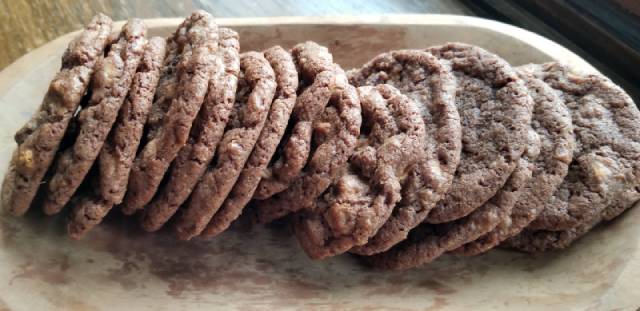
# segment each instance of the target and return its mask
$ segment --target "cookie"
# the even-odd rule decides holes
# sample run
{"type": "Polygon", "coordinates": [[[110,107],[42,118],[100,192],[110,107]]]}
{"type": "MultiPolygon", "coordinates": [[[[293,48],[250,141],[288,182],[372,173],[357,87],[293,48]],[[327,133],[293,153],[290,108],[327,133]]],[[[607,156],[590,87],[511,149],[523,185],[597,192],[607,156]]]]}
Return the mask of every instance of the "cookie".
{"type": "Polygon", "coordinates": [[[188,240],[200,234],[223,203],[239,176],[265,124],[277,86],[273,69],[262,53],[254,52],[248,52],[241,55],[240,60],[241,68],[233,111],[223,137],[217,149],[217,154],[210,167],[199,182],[191,195],[190,200],[179,217],[176,224],[176,231],[179,238],[183,240],[188,240]]]}
{"type": "Polygon", "coordinates": [[[601,213],[596,215],[577,226],[570,229],[560,231],[536,230],[526,229],[519,234],[505,241],[502,245],[522,251],[532,253],[538,253],[548,251],[564,249],[583,236],[595,227],[606,221],[612,220],[637,203],[640,197],[635,189],[627,189],[617,198],[601,213]]]}
{"type": "Polygon", "coordinates": [[[43,206],[45,213],[49,215],[56,214],[66,205],[82,182],[96,159],[116,119],[121,106],[127,94],[146,45],[146,25],[140,19],[132,19],[124,25],[119,35],[110,46],[108,53],[105,57],[97,62],[94,74],[92,78],[92,95],[87,105],[78,113],[79,131],[73,146],[60,152],[53,169],[51,178],[48,184],[43,206]]]}
{"type": "Polygon", "coordinates": [[[182,52],[185,46],[189,41],[187,31],[193,24],[195,18],[186,18],[167,39],[167,53],[162,66],[159,81],[156,90],[153,104],[149,113],[145,127],[145,137],[146,141],[153,140],[157,135],[163,124],[162,121],[171,106],[172,101],[176,94],[178,78],[178,73],[177,66],[187,54],[182,52]]]}
{"type": "Polygon", "coordinates": [[[100,179],[99,186],[101,198],[119,205],[124,196],[130,170],[143,133],[143,129],[149,113],[159,78],[161,67],[166,54],[166,40],[160,37],[153,37],[149,41],[136,72],[128,94],[121,108],[115,125],[104,144],[99,157],[99,171],[100,179]]]}
{"type": "Polygon", "coordinates": [[[285,191],[280,192],[266,200],[256,202],[257,207],[253,215],[253,221],[260,223],[267,223],[293,212],[312,207],[316,198],[324,192],[339,174],[354,150],[360,130],[362,120],[360,104],[356,89],[347,82],[345,73],[339,66],[335,65],[333,71],[324,71],[318,74],[317,78],[326,74],[331,77],[332,82],[324,87],[325,91],[329,98],[329,102],[319,117],[313,124],[313,131],[312,144],[315,148],[310,159],[298,178],[293,181],[285,191]]]}
{"type": "Polygon", "coordinates": [[[358,140],[358,145],[342,175],[314,205],[312,209],[294,214],[293,226],[296,237],[304,250],[312,259],[321,259],[343,253],[356,246],[365,244],[380,229],[402,197],[401,190],[409,169],[422,159],[422,154],[426,140],[426,129],[417,104],[390,85],[381,84],[374,87],[367,86],[357,89],[362,107],[363,126],[362,133],[358,140]]]}
{"type": "Polygon", "coordinates": [[[540,140],[537,134],[533,129],[528,129],[527,148],[519,160],[518,165],[508,179],[503,188],[498,191],[494,197],[465,217],[449,223],[437,224],[423,224],[419,226],[410,233],[408,238],[387,251],[364,258],[366,262],[377,268],[399,270],[416,267],[430,262],[446,252],[454,250],[463,245],[474,240],[491,231],[499,224],[509,217],[512,209],[521,193],[525,190],[532,176],[533,164],[539,155],[540,145],[540,140]]]}
{"type": "Polygon", "coordinates": [[[508,238],[518,234],[532,221],[536,218],[567,174],[569,165],[573,157],[573,152],[575,148],[575,138],[570,113],[564,103],[554,90],[542,81],[527,75],[523,73],[522,77],[526,84],[530,94],[534,100],[534,108],[531,125],[541,139],[540,155],[533,164],[532,180],[521,195],[513,209],[509,218],[501,223],[493,230],[480,238],[457,249],[455,253],[468,256],[476,255],[489,250],[508,238]]]}
{"type": "Polygon", "coordinates": [[[524,84],[510,65],[501,58],[478,47],[457,43],[450,43],[443,46],[430,48],[429,51],[437,57],[450,63],[457,81],[456,104],[461,118],[462,128],[462,150],[460,162],[455,174],[452,184],[444,198],[432,209],[425,220],[430,223],[443,223],[464,217],[489,200],[504,184],[515,168],[526,145],[527,129],[529,127],[533,103],[524,84]]]}
{"type": "Polygon", "coordinates": [[[548,63],[540,65],[530,65],[522,69],[539,77],[560,93],[572,116],[577,145],[567,177],[547,204],[539,217],[521,233],[503,243],[507,246],[529,252],[538,252],[566,248],[600,223],[614,218],[635,204],[640,198],[638,187],[638,161],[640,132],[637,130],[640,113],[631,98],[621,89],[606,78],[596,75],[578,75],[571,72],[568,68],[556,63],[548,63]]]}
{"type": "Polygon", "coordinates": [[[550,231],[542,230],[536,231],[524,230],[519,234],[505,241],[504,245],[524,252],[535,253],[567,248],[575,241],[588,232],[600,222],[599,216],[589,221],[570,229],[561,231],[550,231]]]}
{"type": "Polygon", "coordinates": [[[202,233],[202,237],[213,237],[226,230],[229,226],[240,214],[252,197],[285,131],[293,108],[296,102],[298,83],[298,74],[291,55],[281,47],[275,46],[265,51],[264,55],[274,69],[277,85],[276,94],[270,108],[269,116],[252,152],[230,193],[223,204],[211,220],[206,228],[202,233]]]}
{"type": "Polygon", "coordinates": [[[148,231],[156,231],[173,216],[181,204],[186,201],[200,178],[206,170],[215,153],[218,144],[223,134],[235,101],[240,63],[238,34],[233,30],[226,28],[219,28],[218,56],[216,66],[204,102],[191,130],[190,136],[185,146],[181,149],[173,163],[168,179],[155,198],[145,209],[141,218],[141,226],[148,231]]]}
{"type": "Polygon", "coordinates": [[[376,57],[359,69],[349,71],[349,81],[356,86],[386,83],[394,86],[411,98],[419,105],[427,132],[424,157],[418,164],[410,170],[408,182],[403,186],[402,201],[397,204],[390,217],[374,237],[365,245],[353,248],[350,252],[362,255],[370,255],[384,251],[406,238],[409,231],[421,223],[430,211],[443,196],[451,185],[456,168],[459,163],[462,144],[460,118],[455,102],[455,78],[449,67],[428,52],[417,50],[401,50],[382,54],[376,57]]]}
{"type": "Polygon", "coordinates": [[[606,78],[596,75],[574,75],[564,66],[553,63],[540,65],[531,65],[524,69],[544,81],[558,91],[571,113],[577,144],[576,150],[567,176],[540,214],[527,228],[531,230],[547,230],[558,231],[570,229],[588,222],[604,211],[614,199],[619,200],[621,195],[637,197],[636,188],[640,182],[640,122],[640,113],[631,98],[621,89],[606,78]]]}
{"type": "Polygon", "coordinates": [[[255,199],[264,200],[288,188],[289,184],[300,175],[310,156],[313,127],[313,123],[328,103],[331,96],[330,91],[334,84],[345,83],[336,76],[332,57],[327,48],[310,41],[294,46],[291,52],[301,79],[297,98],[291,117],[290,124],[291,128],[290,133],[283,138],[271,164],[265,171],[257,189],[254,194],[255,199]]]}
{"type": "Polygon", "coordinates": [[[29,208],[44,177],[54,158],[70,122],[87,90],[96,63],[102,56],[110,33],[112,29],[112,22],[110,18],[102,14],[97,14],[81,33],[70,43],[62,58],[62,64],[60,70],[52,80],[41,104],[38,110],[32,117],[15,135],[15,140],[18,145],[14,152],[2,185],[2,206],[14,215],[23,215],[29,208]]]}
{"type": "Polygon", "coordinates": [[[617,198],[600,214],[596,215],[577,226],[573,228],[561,231],[535,230],[526,229],[518,235],[507,240],[503,244],[508,247],[522,251],[532,253],[538,253],[548,251],[563,249],[568,247],[595,227],[603,222],[612,220],[637,203],[640,198],[636,190],[632,188],[628,188],[617,198]]]}
{"type": "Polygon", "coordinates": [[[160,71],[166,52],[166,40],[159,37],[154,37],[149,40],[135,74],[128,94],[121,108],[115,124],[103,146],[98,159],[98,192],[81,198],[74,205],[67,228],[69,235],[76,240],[103,220],[114,204],[120,203],[125,193],[130,169],[143,134],[143,128],[152,104],[154,93],[159,79],[160,71]]]}
{"type": "Polygon", "coordinates": [[[155,137],[148,141],[136,159],[130,173],[127,190],[122,206],[122,211],[126,214],[132,214],[150,202],[157,190],[169,166],[186,143],[189,137],[190,130],[204,100],[205,95],[216,64],[216,53],[218,45],[218,29],[211,15],[203,11],[196,11],[188,19],[192,21],[185,30],[186,38],[182,52],[183,56],[177,66],[177,80],[175,94],[169,108],[155,137]]]}

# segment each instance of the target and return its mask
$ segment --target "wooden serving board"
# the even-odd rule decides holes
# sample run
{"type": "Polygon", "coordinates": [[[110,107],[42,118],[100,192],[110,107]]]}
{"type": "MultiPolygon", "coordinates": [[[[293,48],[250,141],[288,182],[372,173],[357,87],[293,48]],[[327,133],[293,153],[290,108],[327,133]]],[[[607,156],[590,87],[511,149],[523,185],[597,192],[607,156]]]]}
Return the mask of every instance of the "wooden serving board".
{"type": "MultiPolygon", "coordinates": [[[[244,309],[412,309],[435,310],[484,308],[530,310],[603,309],[635,309],[638,305],[637,289],[640,277],[640,208],[632,209],[617,220],[596,230],[565,251],[535,256],[499,250],[474,258],[444,257],[422,268],[403,272],[383,272],[369,270],[348,254],[316,263],[308,259],[285,229],[276,227],[231,230],[212,241],[178,242],[169,230],[148,235],[139,229],[135,219],[112,215],[82,241],[69,240],[64,232],[65,216],[48,218],[35,207],[23,219],[0,214],[0,310],[41,310],[52,309],[75,310],[171,310],[223,308],[244,309]]],[[[556,60],[568,63],[575,71],[596,72],[591,66],[571,52],[549,40],[521,29],[495,22],[476,18],[442,15],[402,15],[361,17],[220,19],[219,23],[240,31],[242,50],[262,49],[278,44],[288,47],[305,40],[313,40],[330,47],[337,62],[347,68],[358,66],[377,54],[391,49],[418,48],[454,41],[476,44],[496,53],[515,65],[556,60]]],[[[68,34],[26,55],[0,73],[0,176],[4,175],[10,155],[15,146],[12,136],[38,106],[50,80],[58,68],[63,50],[74,34],[68,34]]],[[[178,25],[179,19],[147,20],[152,34],[166,36],[178,25]]]]}

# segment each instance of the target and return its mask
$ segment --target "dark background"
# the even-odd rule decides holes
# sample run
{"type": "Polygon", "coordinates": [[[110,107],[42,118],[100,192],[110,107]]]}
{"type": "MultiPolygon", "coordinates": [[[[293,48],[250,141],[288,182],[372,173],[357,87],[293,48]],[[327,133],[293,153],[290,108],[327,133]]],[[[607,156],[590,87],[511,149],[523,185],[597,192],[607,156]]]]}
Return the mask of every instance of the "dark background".
{"type": "Polygon", "coordinates": [[[117,20],[133,17],[149,18],[160,17],[183,17],[195,9],[204,9],[220,17],[346,15],[420,13],[436,13],[478,16],[506,22],[538,33],[564,45],[589,61],[597,68],[621,85],[636,98],[640,98],[640,56],[640,0],[548,0],[544,1],[526,0],[507,1],[493,0],[399,0],[391,1],[375,0],[371,1],[361,0],[344,1],[336,0],[318,1],[286,0],[261,1],[241,0],[216,1],[212,0],[85,0],[59,0],[55,1],[39,0],[0,0],[0,70],[25,53],[61,35],[80,28],[88,21],[95,12],[103,12],[117,20]]]}

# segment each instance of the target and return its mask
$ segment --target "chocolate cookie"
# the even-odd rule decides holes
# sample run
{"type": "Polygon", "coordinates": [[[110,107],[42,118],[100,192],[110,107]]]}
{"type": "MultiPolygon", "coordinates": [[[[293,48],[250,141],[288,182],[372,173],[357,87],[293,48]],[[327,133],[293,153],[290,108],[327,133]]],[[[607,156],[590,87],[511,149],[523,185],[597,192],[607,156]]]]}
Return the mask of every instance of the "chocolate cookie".
{"type": "Polygon", "coordinates": [[[355,85],[375,85],[383,83],[391,84],[418,103],[421,111],[427,132],[424,157],[415,167],[411,168],[408,180],[403,187],[402,200],[396,205],[391,216],[373,238],[365,245],[350,249],[353,254],[370,255],[384,251],[406,238],[409,231],[421,223],[429,212],[442,197],[450,186],[456,169],[459,163],[462,144],[460,118],[455,102],[455,78],[449,67],[444,64],[428,52],[416,50],[401,50],[379,55],[358,70],[349,71],[350,82],[355,85]]]}
{"type": "Polygon", "coordinates": [[[298,86],[298,74],[294,63],[290,54],[278,45],[265,51],[264,55],[274,69],[277,85],[276,94],[270,109],[269,116],[252,152],[239,177],[222,206],[213,217],[201,235],[205,237],[213,237],[226,230],[229,226],[240,214],[252,197],[285,131],[293,108],[296,102],[296,93],[298,86]]]}
{"type": "Polygon", "coordinates": [[[561,231],[535,230],[530,230],[526,229],[518,235],[507,240],[503,243],[506,246],[527,252],[534,253],[562,249],[569,247],[574,242],[598,225],[605,221],[609,221],[623,213],[626,210],[636,204],[640,197],[635,188],[627,188],[600,214],[595,215],[592,219],[588,219],[583,223],[571,229],[561,231]]]}
{"type": "Polygon", "coordinates": [[[368,86],[360,87],[358,91],[362,107],[363,129],[356,149],[343,173],[322,197],[318,198],[312,209],[298,213],[294,217],[293,225],[296,236],[305,252],[313,259],[321,259],[348,251],[352,247],[365,244],[382,226],[391,214],[394,207],[401,199],[401,190],[409,169],[422,159],[422,155],[426,141],[426,129],[417,104],[390,85],[381,84],[374,87],[368,86]]]}
{"type": "Polygon", "coordinates": [[[611,205],[612,200],[619,200],[620,195],[635,197],[639,188],[635,189],[640,182],[640,113],[630,97],[622,90],[605,77],[594,75],[577,75],[570,73],[566,67],[553,63],[539,65],[532,65],[525,69],[557,90],[571,112],[577,144],[576,150],[567,176],[539,216],[529,225],[528,230],[566,230],[589,222],[611,205]]]}
{"type": "Polygon", "coordinates": [[[507,240],[503,244],[506,246],[526,252],[532,253],[536,253],[566,248],[579,238],[588,232],[600,222],[600,217],[595,217],[595,218],[582,224],[570,229],[561,231],[551,231],[541,230],[537,231],[533,230],[526,230],[526,229],[519,234],[507,240]]]}
{"type": "Polygon", "coordinates": [[[431,210],[426,220],[430,223],[441,223],[451,221],[465,216],[489,200],[502,187],[517,165],[526,144],[527,129],[530,123],[533,102],[525,86],[513,68],[503,59],[480,48],[458,43],[450,43],[445,45],[428,49],[432,54],[451,63],[457,82],[456,104],[461,117],[462,129],[462,148],[461,159],[452,184],[444,198],[431,210]]]}
{"type": "Polygon", "coordinates": [[[148,115],[159,78],[161,68],[166,52],[166,40],[159,37],[153,37],[148,42],[127,96],[121,108],[114,127],[107,138],[99,155],[98,192],[82,198],[75,204],[71,213],[71,219],[67,227],[69,235],[73,238],[77,239],[102,221],[114,204],[120,203],[125,193],[130,169],[143,134],[143,128],[148,115]]]}
{"type": "Polygon", "coordinates": [[[193,18],[186,18],[177,28],[172,35],[167,38],[167,53],[162,66],[159,81],[156,90],[153,104],[149,113],[145,127],[145,137],[147,141],[153,140],[157,135],[163,124],[163,119],[171,106],[172,101],[176,94],[178,78],[177,66],[188,54],[182,53],[185,46],[189,41],[187,34],[187,30],[191,27],[195,19],[193,18]]]}
{"type": "Polygon", "coordinates": [[[333,71],[322,71],[317,77],[327,74],[332,77],[333,82],[325,87],[329,102],[319,117],[313,124],[313,135],[312,144],[315,148],[312,156],[299,177],[292,182],[286,190],[279,193],[266,200],[258,201],[253,216],[255,222],[266,223],[284,216],[292,212],[311,207],[315,201],[329,186],[339,174],[354,150],[359,135],[362,118],[360,104],[356,89],[347,82],[345,73],[339,66],[335,65],[333,71]]]}
{"type": "Polygon", "coordinates": [[[577,75],[570,72],[568,68],[556,63],[549,63],[540,65],[530,65],[523,69],[541,78],[553,88],[559,91],[572,115],[577,144],[573,159],[567,176],[538,218],[520,234],[506,241],[504,245],[530,252],[538,252],[565,248],[600,223],[614,218],[630,207],[640,199],[638,188],[638,163],[640,133],[637,129],[640,113],[631,98],[621,89],[606,78],[596,75],[577,75]]]}
{"type": "Polygon", "coordinates": [[[18,146],[14,152],[2,185],[2,206],[14,215],[22,215],[27,211],[35,195],[46,172],[52,163],[71,120],[87,90],[96,62],[100,59],[107,44],[107,39],[112,29],[112,22],[110,18],[102,14],[97,14],[81,33],[70,43],[62,58],[62,64],[60,70],[52,80],[42,102],[38,110],[32,117],[14,136],[18,146]]]}
{"type": "Polygon", "coordinates": [[[412,231],[407,239],[398,244],[386,252],[373,255],[369,257],[364,257],[365,261],[378,268],[401,270],[416,267],[432,261],[446,252],[454,250],[461,246],[478,238],[494,229],[497,225],[509,217],[512,209],[521,193],[525,190],[532,177],[533,163],[539,155],[540,145],[540,140],[536,132],[530,127],[526,141],[527,148],[519,160],[518,165],[502,188],[486,203],[465,217],[449,223],[439,224],[422,224],[412,231]]]}
{"type": "Polygon", "coordinates": [[[310,155],[313,126],[313,123],[326,106],[331,96],[331,89],[337,84],[347,83],[342,80],[343,76],[337,76],[334,72],[334,68],[332,56],[326,47],[321,46],[314,42],[306,42],[294,46],[291,52],[301,78],[299,90],[290,123],[291,128],[290,133],[283,138],[270,166],[265,171],[254,195],[255,199],[264,200],[288,188],[289,184],[299,176],[306,164],[310,155]]]}
{"type": "Polygon", "coordinates": [[[536,253],[567,248],[574,242],[598,225],[605,221],[609,221],[618,216],[638,202],[640,198],[636,190],[632,188],[628,188],[617,198],[600,214],[595,215],[592,219],[588,219],[583,223],[573,228],[561,231],[535,230],[526,229],[518,235],[507,240],[503,244],[506,246],[530,253],[536,253]]]}
{"type": "Polygon", "coordinates": [[[199,182],[191,195],[191,199],[177,221],[176,228],[178,237],[183,240],[188,240],[201,233],[224,201],[238,178],[264,126],[277,86],[273,69],[262,53],[254,52],[248,52],[241,55],[240,61],[241,67],[240,76],[238,80],[238,89],[232,114],[211,166],[199,182]]]}
{"type": "Polygon", "coordinates": [[[521,75],[527,86],[530,94],[534,100],[534,109],[532,117],[532,127],[540,137],[541,143],[540,155],[533,164],[532,181],[528,184],[515,205],[509,218],[502,222],[493,230],[480,238],[457,249],[456,253],[468,256],[475,255],[487,251],[508,238],[520,233],[528,224],[536,218],[567,174],[569,165],[573,157],[573,152],[575,148],[575,138],[570,113],[564,103],[551,87],[542,81],[522,73],[521,75]]]}
{"type": "Polygon", "coordinates": [[[104,199],[117,204],[121,202],[124,196],[130,170],[142,137],[144,126],[148,116],[158,82],[163,60],[166,54],[166,40],[160,37],[153,37],[149,41],[136,72],[128,94],[121,108],[115,125],[104,144],[99,157],[100,194],[104,199]]]}
{"type": "Polygon", "coordinates": [[[127,192],[123,201],[122,211],[126,214],[131,214],[145,206],[152,199],[170,164],[176,157],[181,149],[187,142],[192,124],[204,100],[212,74],[216,65],[216,53],[218,45],[218,29],[211,15],[203,11],[196,11],[188,18],[192,21],[185,30],[187,40],[182,51],[183,55],[177,66],[177,79],[175,94],[169,108],[155,137],[148,141],[136,159],[130,173],[127,192]]]}
{"type": "Polygon", "coordinates": [[[92,94],[87,106],[83,107],[78,116],[79,132],[73,146],[61,152],[56,161],[43,204],[43,208],[46,214],[50,215],[58,213],[69,201],[89,171],[98,155],[116,119],[121,106],[127,94],[146,45],[146,25],[140,19],[133,19],[124,25],[120,34],[110,47],[107,55],[96,64],[95,72],[92,78],[92,94]]]}
{"type": "Polygon", "coordinates": [[[148,231],[156,231],[173,216],[181,204],[186,201],[215,154],[216,148],[223,134],[235,101],[240,63],[238,34],[234,31],[227,28],[219,28],[219,40],[216,66],[204,102],[191,130],[190,136],[186,144],[180,151],[174,162],[169,176],[165,184],[151,203],[145,208],[141,220],[142,227],[148,231]]]}

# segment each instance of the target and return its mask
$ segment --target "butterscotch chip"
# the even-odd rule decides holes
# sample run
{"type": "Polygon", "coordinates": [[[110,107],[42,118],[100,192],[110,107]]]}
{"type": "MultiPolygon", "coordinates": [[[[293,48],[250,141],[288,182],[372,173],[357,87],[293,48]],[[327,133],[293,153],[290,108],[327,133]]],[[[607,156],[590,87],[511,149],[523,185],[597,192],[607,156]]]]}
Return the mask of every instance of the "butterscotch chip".
{"type": "MultiPolygon", "coordinates": [[[[148,141],[136,159],[130,173],[127,190],[122,206],[122,211],[126,214],[132,214],[150,202],[157,190],[170,164],[176,157],[181,149],[187,142],[193,122],[197,115],[203,102],[216,64],[216,53],[218,45],[218,29],[213,18],[209,13],[202,11],[195,11],[187,20],[185,30],[185,41],[181,50],[182,57],[177,65],[177,78],[175,94],[165,116],[161,119],[161,126],[156,130],[156,134],[148,141]]],[[[152,107],[152,116],[154,111],[152,107]]]]}
{"type": "Polygon", "coordinates": [[[98,192],[79,199],[72,209],[70,222],[67,227],[69,235],[76,240],[102,221],[114,204],[120,203],[126,190],[129,173],[138,147],[143,134],[143,128],[150,109],[160,73],[160,68],[166,53],[166,40],[157,36],[149,40],[132,82],[130,90],[122,106],[114,127],[105,142],[99,156],[98,192]]]}
{"type": "Polygon", "coordinates": [[[191,195],[190,201],[184,209],[177,221],[176,228],[178,237],[183,240],[188,240],[200,234],[223,203],[239,176],[263,128],[275,94],[277,86],[273,69],[262,53],[254,52],[248,52],[241,55],[240,62],[241,68],[235,102],[230,120],[226,127],[224,135],[218,147],[216,156],[210,167],[199,182],[191,195]]]}
{"type": "Polygon", "coordinates": [[[509,218],[504,220],[493,230],[480,238],[457,249],[456,253],[468,256],[475,255],[489,250],[508,238],[520,233],[527,225],[537,217],[565,177],[575,149],[575,139],[570,112],[564,103],[554,90],[542,81],[532,77],[523,72],[519,72],[523,78],[535,103],[532,118],[532,127],[541,139],[540,154],[533,164],[532,180],[521,195],[513,209],[509,218]]]}
{"type": "Polygon", "coordinates": [[[45,213],[51,215],[59,212],[69,201],[86,176],[97,157],[117,117],[121,106],[129,90],[133,78],[147,43],[146,34],[146,26],[142,20],[134,19],[124,25],[119,35],[110,46],[108,53],[104,58],[98,61],[92,79],[92,94],[87,106],[83,107],[78,116],[79,132],[72,147],[60,152],[54,167],[52,176],[47,186],[46,196],[43,205],[45,213]]]}
{"type": "Polygon", "coordinates": [[[180,151],[174,162],[166,183],[151,203],[145,208],[141,220],[142,227],[148,231],[154,231],[160,229],[175,213],[178,209],[188,198],[214,156],[217,146],[222,137],[234,104],[240,68],[240,60],[238,34],[234,31],[227,28],[219,28],[219,39],[217,55],[217,63],[203,104],[191,130],[190,136],[186,144],[180,151]]]}
{"type": "Polygon", "coordinates": [[[209,223],[202,235],[206,237],[212,237],[226,230],[231,222],[235,220],[252,197],[285,131],[293,108],[296,102],[296,93],[298,86],[298,74],[290,53],[278,46],[265,50],[264,55],[274,69],[277,85],[276,95],[271,106],[268,118],[252,152],[236,183],[223,204],[209,223]]]}
{"type": "Polygon", "coordinates": [[[430,223],[444,223],[466,216],[492,198],[503,185],[516,167],[519,159],[526,146],[527,129],[530,123],[533,104],[524,84],[515,71],[505,60],[478,47],[457,43],[452,43],[428,49],[435,56],[450,63],[457,81],[456,104],[461,117],[462,129],[462,148],[461,159],[451,186],[446,195],[430,212],[426,220],[430,223]]]}
{"type": "Polygon", "coordinates": [[[363,255],[370,255],[384,251],[406,238],[409,231],[421,223],[430,211],[443,196],[451,185],[455,171],[459,163],[462,145],[460,117],[455,102],[455,78],[449,67],[428,52],[417,50],[400,50],[379,55],[359,69],[350,71],[349,78],[354,85],[375,85],[383,83],[393,85],[416,102],[420,109],[427,132],[424,156],[410,171],[408,179],[403,186],[402,199],[395,207],[392,214],[375,236],[365,245],[353,248],[349,251],[363,255]]]}
{"type": "MultiPolygon", "coordinates": [[[[394,207],[400,200],[402,186],[407,177],[406,172],[421,159],[426,141],[426,130],[417,104],[391,86],[382,84],[375,87],[365,86],[358,89],[363,114],[363,128],[356,149],[343,173],[324,195],[317,199],[314,206],[310,210],[301,212],[294,216],[294,230],[300,244],[307,254],[314,259],[320,259],[346,252],[353,247],[365,244],[382,226],[391,214],[394,207]]],[[[332,131],[343,131],[339,127],[332,131]]]]}
{"type": "Polygon", "coordinates": [[[30,120],[14,135],[18,146],[14,152],[2,185],[2,206],[14,215],[22,215],[28,210],[44,176],[51,164],[63,138],[70,122],[87,89],[96,63],[102,56],[107,43],[107,39],[112,29],[112,22],[110,18],[102,14],[97,14],[81,33],[70,43],[62,58],[62,67],[51,82],[40,107],[30,120]]]}

